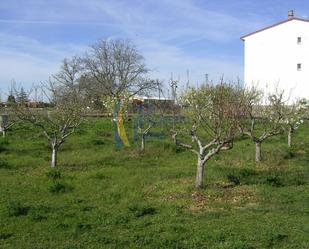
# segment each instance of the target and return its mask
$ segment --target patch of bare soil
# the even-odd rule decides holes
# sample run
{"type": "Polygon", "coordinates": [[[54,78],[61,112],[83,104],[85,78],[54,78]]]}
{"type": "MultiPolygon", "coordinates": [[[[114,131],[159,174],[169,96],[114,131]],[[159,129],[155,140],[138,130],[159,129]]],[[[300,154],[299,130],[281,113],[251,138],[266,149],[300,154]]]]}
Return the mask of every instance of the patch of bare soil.
{"type": "Polygon", "coordinates": [[[191,196],[191,200],[188,201],[188,210],[195,212],[204,210],[211,211],[222,211],[227,204],[234,208],[240,208],[253,207],[257,205],[257,198],[254,190],[251,186],[243,185],[232,186],[231,184],[227,183],[217,183],[217,187],[213,189],[207,194],[203,192],[197,191],[193,192],[191,196]]]}

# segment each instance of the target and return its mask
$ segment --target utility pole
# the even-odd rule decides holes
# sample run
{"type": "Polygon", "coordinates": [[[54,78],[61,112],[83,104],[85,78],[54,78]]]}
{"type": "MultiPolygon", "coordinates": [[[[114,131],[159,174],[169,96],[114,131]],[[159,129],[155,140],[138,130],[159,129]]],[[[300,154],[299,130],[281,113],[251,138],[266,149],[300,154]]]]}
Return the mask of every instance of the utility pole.
{"type": "Polygon", "coordinates": [[[209,80],[208,77],[208,73],[206,73],[205,76],[205,82],[207,86],[209,80]]]}
{"type": "Polygon", "coordinates": [[[173,104],[173,130],[175,130],[175,117],[176,113],[175,109],[177,98],[176,93],[177,95],[177,87],[178,81],[174,80],[173,79],[173,74],[171,74],[171,79],[170,84],[172,92],[173,104]]]}
{"type": "Polygon", "coordinates": [[[176,103],[177,99],[177,94],[178,80],[173,80],[172,76],[171,78],[171,82],[170,83],[172,94],[172,98],[174,102],[174,104],[176,103]]]}
{"type": "Polygon", "coordinates": [[[189,87],[190,82],[189,73],[189,69],[187,69],[187,78],[186,89],[190,88],[189,87]]]}
{"type": "Polygon", "coordinates": [[[37,86],[35,86],[35,102],[37,103],[38,102],[37,91],[37,86]]]}

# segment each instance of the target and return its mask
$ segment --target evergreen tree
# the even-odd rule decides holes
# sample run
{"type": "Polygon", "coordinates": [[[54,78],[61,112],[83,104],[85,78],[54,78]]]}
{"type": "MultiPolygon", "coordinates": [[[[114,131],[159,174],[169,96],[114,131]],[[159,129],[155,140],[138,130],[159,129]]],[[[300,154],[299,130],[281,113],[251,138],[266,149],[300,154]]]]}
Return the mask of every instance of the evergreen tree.
{"type": "Polygon", "coordinates": [[[16,103],[16,101],[14,95],[11,93],[10,93],[7,99],[7,103],[10,104],[16,103]]]}
{"type": "Polygon", "coordinates": [[[23,86],[20,90],[20,91],[17,96],[16,101],[18,103],[25,103],[29,101],[28,98],[28,94],[24,91],[23,86]]]}

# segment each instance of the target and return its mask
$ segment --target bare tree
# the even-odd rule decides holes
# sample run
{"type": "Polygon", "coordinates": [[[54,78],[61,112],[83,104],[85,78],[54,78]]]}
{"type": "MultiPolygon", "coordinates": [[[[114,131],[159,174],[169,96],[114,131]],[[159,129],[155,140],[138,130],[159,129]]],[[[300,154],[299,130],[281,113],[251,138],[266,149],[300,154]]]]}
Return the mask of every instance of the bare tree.
{"type": "Polygon", "coordinates": [[[157,122],[157,118],[156,111],[154,107],[154,105],[150,105],[149,103],[143,103],[138,105],[139,111],[137,112],[139,112],[135,120],[134,121],[134,130],[136,133],[136,137],[140,136],[141,140],[141,151],[145,151],[146,142],[146,138],[151,130],[156,124],[157,122]]]}
{"type": "Polygon", "coordinates": [[[14,115],[4,114],[0,114],[0,132],[2,132],[3,139],[4,137],[5,139],[8,130],[16,123],[16,121],[13,116],[14,115]]]}
{"type": "Polygon", "coordinates": [[[42,84],[42,90],[44,91],[45,95],[52,107],[44,109],[30,108],[23,104],[18,104],[14,105],[14,111],[21,120],[27,121],[42,130],[50,145],[52,151],[51,158],[51,167],[57,167],[57,156],[60,146],[65,142],[66,138],[74,132],[77,126],[81,123],[84,109],[84,103],[80,93],[78,81],[80,76],[79,61],[75,58],[69,60],[65,59],[58,74],[52,76],[46,84],[42,84]]]}
{"type": "Polygon", "coordinates": [[[144,62],[144,58],[138,51],[136,47],[130,42],[126,40],[102,40],[91,46],[90,49],[82,59],[87,78],[88,84],[86,84],[89,91],[94,95],[102,97],[103,96],[109,96],[114,97],[118,100],[126,94],[130,96],[143,93],[146,91],[155,87],[155,82],[146,78],[149,71],[144,62]]]}
{"type": "Polygon", "coordinates": [[[261,146],[263,142],[271,137],[284,133],[284,129],[282,124],[285,116],[285,104],[283,99],[284,93],[277,90],[273,93],[265,94],[255,88],[244,90],[242,97],[243,107],[243,111],[246,116],[239,124],[240,129],[242,134],[249,136],[251,140],[255,143],[255,159],[257,162],[261,161],[261,146]]]}
{"type": "Polygon", "coordinates": [[[197,164],[196,181],[195,186],[198,188],[203,188],[204,170],[206,162],[222,150],[232,148],[234,137],[237,131],[237,119],[239,119],[241,114],[239,111],[239,88],[221,83],[214,86],[206,85],[196,89],[188,89],[181,98],[183,106],[186,106],[184,110],[190,122],[190,128],[177,129],[173,131],[173,138],[176,144],[190,150],[197,155],[197,164]],[[179,136],[187,140],[180,141],[179,136]],[[188,134],[191,139],[191,143],[188,139],[188,134]]]}
{"type": "Polygon", "coordinates": [[[296,129],[298,129],[301,124],[303,123],[307,113],[309,105],[309,103],[306,99],[302,99],[291,105],[287,105],[285,108],[285,116],[283,122],[283,124],[288,136],[288,146],[291,147],[292,145],[292,136],[296,129]]]}
{"type": "Polygon", "coordinates": [[[142,140],[141,145],[141,150],[144,151],[145,151],[145,146],[146,140],[145,140],[147,135],[148,135],[151,129],[155,124],[152,120],[149,120],[147,128],[146,127],[143,131],[142,129],[141,140],[142,140]]]}

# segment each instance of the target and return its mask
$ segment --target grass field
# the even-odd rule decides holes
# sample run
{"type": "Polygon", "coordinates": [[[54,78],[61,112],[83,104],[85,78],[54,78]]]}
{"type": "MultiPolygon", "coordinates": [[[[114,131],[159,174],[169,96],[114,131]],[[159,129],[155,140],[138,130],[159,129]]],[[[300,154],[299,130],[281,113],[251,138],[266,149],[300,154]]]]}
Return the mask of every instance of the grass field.
{"type": "Polygon", "coordinates": [[[164,140],[156,138],[148,139],[145,153],[141,153],[136,145],[123,149],[115,149],[113,127],[110,120],[103,119],[87,122],[64,144],[59,153],[59,170],[49,170],[49,149],[44,137],[36,130],[20,125],[14,127],[6,140],[0,139],[0,249],[31,249],[126,248],[220,248],[233,249],[274,248],[287,248],[304,249],[309,247],[309,127],[304,126],[295,133],[295,145],[290,151],[286,146],[286,136],[273,137],[263,145],[263,161],[257,165],[254,161],[254,146],[248,139],[240,138],[235,142],[233,151],[225,151],[211,159],[206,167],[206,188],[198,191],[194,188],[196,158],[192,153],[175,147],[169,139],[164,140]]]}

